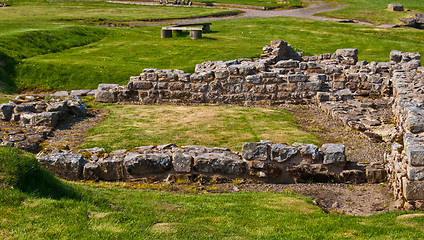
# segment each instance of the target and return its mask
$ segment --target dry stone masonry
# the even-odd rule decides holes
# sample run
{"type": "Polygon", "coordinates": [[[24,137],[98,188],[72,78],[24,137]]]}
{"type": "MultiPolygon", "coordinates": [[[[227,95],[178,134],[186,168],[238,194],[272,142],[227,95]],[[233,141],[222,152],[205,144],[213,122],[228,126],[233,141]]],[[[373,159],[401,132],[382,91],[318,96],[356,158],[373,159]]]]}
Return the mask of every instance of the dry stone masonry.
{"type": "MultiPolygon", "coordinates": [[[[424,210],[424,69],[421,65],[419,53],[391,51],[389,62],[374,62],[358,61],[358,49],[339,49],[334,53],[315,56],[301,56],[285,41],[273,41],[264,48],[260,59],[241,59],[230,61],[205,62],[197,65],[193,74],[177,70],[168,70],[146,69],[138,76],[131,77],[128,85],[100,85],[95,96],[97,102],[114,102],[144,104],[171,103],[210,103],[250,105],[273,105],[287,103],[317,103],[321,109],[351,128],[361,132],[373,141],[385,141],[393,144],[391,153],[377,163],[346,164],[342,146],[330,144],[318,148],[312,145],[296,144],[291,146],[275,143],[248,143],[243,146],[242,161],[238,158],[224,169],[242,174],[237,169],[245,169],[246,174],[286,182],[299,182],[311,179],[322,181],[363,181],[374,182],[385,181],[387,173],[399,207],[424,210]],[[301,157],[296,161],[286,160],[296,155],[301,157]]],[[[195,170],[213,169],[217,161],[205,160],[192,156],[195,160],[195,170]],[[210,164],[201,165],[205,161],[210,164]]],[[[168,155],[191,158],[181,153],[173,153],[168,155]]],[[[414,23],[421,22],[419,15],[414,18],[414,23]]],[[[189,169],[177,163],[177,168],[189,169]]],[[[393,10],[398,10],[398,6],[392,5],[393,10]]]]}
{"type": "MultiPolygon", "coordinates": [[[[154,176],[163,178],[178,174],[204,175],[208,176],[217,175],[230,178],[245,178],[262,179],[262,181],[285,183],[315,181],[356,182],[358,173],[352,175],[352,170],[345,170],[347,166],[344,144],[325,144],[320,148],[312,144],[295,143],[291,146],[279,143],[273,143],[269,141],[244,143],[242,153],[233,152],[229,149],[221,148],[211,148],[200,146],[185,146],[179,147],[173,144],[157,146],[145,146],[127,150],[119,150],[108,153],[102,148],[83,149],[75,153],[57,150],[51,153],[40,152],[37,157],[41,165],[58,175],[69,180],[76,180],[80,179],[116,181],[150,177],[154,176]]],[[[362,181],[366,179],[365,172],[360,172],[362,181]]]]}
{"type": "Polygon", "coordinates": [[[53,134],[55,127],[63,120],[69,117],[83,117],[87,114],[87,109],[80,97],[75,96],[63,98],[47,98],[41,95],[20,95],[8,103],[0,104],[0,120],[11,123],[8,127],[2,127],[1,131],[2,135],[0,139],[1,145],[5,145],[22,149],[30,152],[37,153],[40,149],[39,145],[49,136],[53,134]]]}

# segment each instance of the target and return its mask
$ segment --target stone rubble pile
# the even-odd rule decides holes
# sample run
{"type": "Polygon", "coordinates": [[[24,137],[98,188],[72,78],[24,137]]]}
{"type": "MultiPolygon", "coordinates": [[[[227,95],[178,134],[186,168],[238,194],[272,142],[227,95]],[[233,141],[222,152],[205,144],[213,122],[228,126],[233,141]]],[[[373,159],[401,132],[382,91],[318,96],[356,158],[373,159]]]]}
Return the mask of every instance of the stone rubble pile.
{"type": "Polygon", "coordinates": [[[268,141],[245,143],[242,148],[242,153],[233,152],[229,149],[221,148],[211,148],[193,145],[179,147],[173,144],[157,146],[145,146],[127,150],[119,150],[108,153],[102,148],[85,149],[74,152],[56,150],[50,153],[40,152],[37,157],[40,164],[53,173],[61,177],[71,180],[83,179],[88,180],[105,180],[109,181],[128,180],[140,178],[157,177],[165,178],[175,174],[199,174],[209,176],[220,176],[230,178],[250,178],[273,182],[286,183],[314,181],[323,182],[331,181],[338,182],[357,182],[372,181],[383,181],[385,176],[376,176],[375,172],[368,172],[363,169],[350,169],[346,161],[345,146],[340,144],[325,144],[320,148],[312,144],[295,143],[291,146],[279,143],[273,143],[268,141]]]}
{"type": "Polygon", "coordinates": [[[83,102],[80,98],[75,96],[66,98],[46,98],[40,95],[19,95],[8,103],[0,104],[0,119],[4,122],[8,122],[9,125],[2,127],[1,145],[5,145],[19,148],[34,153],[38,152],[40,143],[45,140],[49,136],[53,134],[54,129],[60,121],[70,116],[75,116],[82,117],[86,115],[87,109],[83,102]]]}

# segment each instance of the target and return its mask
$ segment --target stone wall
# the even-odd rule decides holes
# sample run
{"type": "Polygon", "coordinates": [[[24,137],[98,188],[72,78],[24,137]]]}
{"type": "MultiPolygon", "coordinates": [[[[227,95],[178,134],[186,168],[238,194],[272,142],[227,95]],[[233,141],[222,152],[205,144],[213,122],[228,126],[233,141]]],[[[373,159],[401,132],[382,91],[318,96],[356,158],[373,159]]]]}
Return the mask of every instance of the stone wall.
{"type": "MultiPolygon", "coordinates": [[[[290,45],[283,41],[273,41],[264,48],[260,59],[242,59],[224,62],[223,61],[207,62],[197,65],[193,74],[185,73],[180,70],[168,70],[146,69],[138,76],[131,77],[129,83],[123,86],[112,84],[100,84],[95,97],[97,102],[126,102],[142,104],[171,103],[212,103],[254,105],[263,104],[272,105],[286,103],[303,103],[312,102],[319,92],[336,93],[332,96],[343,97],[342,91],[337,95],[337,90],[347,90],[351,94],[366,96],[373,95],[377,96],[391,94],[390,83],[390,72],[394,65],[390,63],[376,63],[358,62],[357,49],[339,49],[333,54],[324,54],[317,56],[309,56],[301,57],[290,45]]],[[[323,99],[331,96],[328,94],[320,94],[323,99]]]]}
{"type": "Polygon", "coordinates": [[[391,153],[387,155],[388,166],[392,188],[395,196],[400,206],[404,205],[406,209],[417,209],[424,210],[424,107],[424,68],[422,66],[416,70],[396,70],[393,77],[394,99],[393,110],[398,130],[398,137],[392,146],[391,153]]]}
{"type": "Polygon", "coordinates": [[[88,180],[100,180],[113,181],[137,179],[153,177],[158,178],[166,178],[175,175],[181,174],[225,177],[229,179],[236,178],[250,178],[268,182],[287,183],[315,181],[316,182],[350,182],[355,183],[375,179],[372,174],[368,174],[365,170],[355,169],[346,162],[345,146],[340,144],[325,144],[320,148],[312,144],[295,143],[291,146],[284,144],[267,141],[244,143],[241,153],[234,152],[229,149],[221,148],[211,148],[200,146],[185,146],[179,147],[173,144],[157,146],[145,146],[127,150],[119,150],[108,153],[102,148],[85,149],[74,153],[68,151],[63,152],[58,150],[48,154],[41,151],[37,157],[40,164],[53,173],[66,179],[73,180],[83,179],[88,180]]]}

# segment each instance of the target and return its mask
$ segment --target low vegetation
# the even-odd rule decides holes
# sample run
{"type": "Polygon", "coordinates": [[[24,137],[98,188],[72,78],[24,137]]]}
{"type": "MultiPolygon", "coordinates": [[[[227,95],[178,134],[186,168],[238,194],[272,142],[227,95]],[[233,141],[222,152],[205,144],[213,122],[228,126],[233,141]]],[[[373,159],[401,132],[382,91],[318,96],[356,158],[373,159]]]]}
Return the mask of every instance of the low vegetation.
{"type": "Polygon", "coordinates": [[[412,16],[415,13],[424,13],[424,6],[422,0],[404,0],[402,1],[384,0],[323,0],[331,3],[336,2],[348,5],[347,7],[338,10],[327,12],[317,14],[317,15],[326,16],[334,18],[349,19],[354,19],[368,22],[372,23],[376,25],[388,23],[389,24],[400,24],[399,18],[412,16]],[[387,9],[389,3],[400,3],[404,5],[405,10],[407,9],[410,11],[398,12],[392,12],[387,9]]]}
{"type": "Polygon", "coordinates": [[[301,130],[296,123],[294,116],[285,111],[277,109],[216,106],[141,106],[137,105],[133,106],[99,105],[97,106],[107,109],[110,113],[106,120],[91,130],[84,144],[79,148],[88,148],[98,146],[104,147],[107,151],[122,149],[129,149],[133,147],[174,143],[179,146],[188,145],[199,145],[213,147],[226,147],[239,152],[243,143],[259,141],[264,139],[276,142],[291,144],[296,141],[301,142],[320,144],[315,135],[301,130]]]}
{"type": "Polygon", "coordinates": [[[35,158],[21,151],[7,147],[0,147],[0,174],[1,178],[0,195],[0,238],[5,239],[176,239],[336,239],[344,238],[351,239],[420,239],[424,237],[424,215],[406,215],[402,212],[395,212],[367,217],[361,217],[325,214],[309,200],[292,194],[249,192],[244,192],[221,194],[185,194],[146,190],[134,190],[83,183],[67,183],[54,177],[39,168],[35,158]]]}
{"type": "Polygon", "coordinates": [[[303,6],[301,0],[249,0],[197,0],[193,2],[209,3],[228,4],[244,5],[257,6],[269,8],[288,8],[299,7],[303,6]]]}

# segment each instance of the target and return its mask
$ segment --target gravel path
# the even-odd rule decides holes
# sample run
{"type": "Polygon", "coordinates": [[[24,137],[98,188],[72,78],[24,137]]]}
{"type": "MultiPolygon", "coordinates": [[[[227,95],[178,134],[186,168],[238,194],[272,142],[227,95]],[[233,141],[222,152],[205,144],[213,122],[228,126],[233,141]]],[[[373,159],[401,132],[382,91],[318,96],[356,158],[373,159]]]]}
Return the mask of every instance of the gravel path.
{"type": "MultiPolygon", "coordinates": [[[[337,3],[332,3],[317,1],[313,1],[308,7],[288,10],[284,9],[269,10],[269,11],[250,9],[240,8],[235,5],[232,7],[224,7],[230,9],[235,9],[244,11],[244,13],[238,14],[233,16],[215,17],[203,17],[191,19],[184,19],[166,20],[166,24],[185,24],[192,23],[207,22],[221,20],[243,19],[248,18],[258,18],[281,17],[296,17],[315,20],[324,21],[339,22],[355,24],[369,26],[375,26],[371,23],[354,20],[340,19],[319,16],[315,16],[315,14],[330,11],[337,10],[345,7],[348,5],[337,3]]],[[[159,5],[154,2],[142,2],[120,1],[109,1],[107,2],[122,3],[146,5],[159,5]]],[[[158,21],[153,23],[149,23],[135,24],[138,25],[161,25],[164,21],[158,21]]],[[[387,28],[391,28],[396,25],[385,24],[375,27],[387,28]]],[[[187,6],[180,6],[183,7],[189,7],[187,6]]]]}

